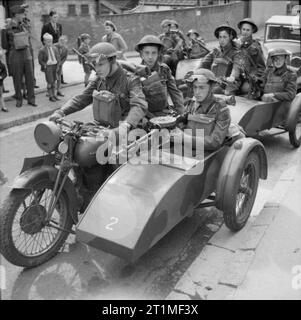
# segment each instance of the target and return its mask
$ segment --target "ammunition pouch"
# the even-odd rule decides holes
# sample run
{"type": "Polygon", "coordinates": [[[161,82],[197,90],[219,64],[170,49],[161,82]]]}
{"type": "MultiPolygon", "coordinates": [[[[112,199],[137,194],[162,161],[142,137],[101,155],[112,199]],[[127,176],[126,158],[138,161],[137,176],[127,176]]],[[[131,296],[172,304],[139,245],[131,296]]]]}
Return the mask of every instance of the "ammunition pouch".
{"type": "Polygon", "coordinates": [[[14,33],[14,39],[13,37],[14,42],[14,46],[16,50],[21,50],[26,48],[29,47],[29,36],[28,32],[21,32],[17,33],[14,33]]]}
{"type": "Polygon", "coordinates": [[[148,103],[148,109],[151,113],[163,110],[165,108],[168,106],[168,101],[167,88],[162,81],[163,81],[157,72],[153,72],[152,75],[145,79],[141,78],[143,89],[144,95],[145,93],[146,100],[148,103]]]}
{"type": "Polygon", "coordinates": [[[96,91],[96,89],[93,93],[93,115],[95,120],[101,125],[105,126],[118,127],[119,123],[122,118],[122,112],[119,101],[118,97],[114,94],[106,90],[96,91]]]}

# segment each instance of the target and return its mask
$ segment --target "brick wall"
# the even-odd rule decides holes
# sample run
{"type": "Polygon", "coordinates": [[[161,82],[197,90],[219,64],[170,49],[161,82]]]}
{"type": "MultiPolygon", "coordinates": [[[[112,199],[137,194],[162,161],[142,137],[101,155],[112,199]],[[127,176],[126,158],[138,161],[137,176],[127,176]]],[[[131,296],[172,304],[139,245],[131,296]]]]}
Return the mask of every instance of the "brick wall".
{"type": "MultiPolygon", "coordinates": [[[[164,11],[137,13],[118,15],[114,15],[100,16],[100,18],[96,18],[96,6],[93,1],[73,1],[52,1],[27,1],[31,6],[31,12],[35,33],[38,40],[39,40],[42,26],[41,18],[42,14],[48,14],[51,8],[55,7],[60,15],[60,22],[63,26],[64,34],[68,35],[69,39],[69,49],[76,45],[76,39],[79,34],[86,32],[92,35],[92,44],[99,42],[104,34],[103,21],[110,20],[116,24],[118,31],[124,38],[128,45],[130,51],[134,50],[134,46],[140,38],[147,34],[161,34],[160,24],[163,19],[168,18],[172,18],[178,21],[181,29],[186,33],[189,29],[194,28],[200,31],[203,38],[208,41],[215,39],[213,34],[214,28],[228,20],[231,25],[236,27],[238,21],[244,17],[244,3],[242,2],[196,8],[183,9],[164,11]],[[81,4],[90,4],[91,17],[82,17],[79,15],[75,17],[68,16],[68,4],[76,4],[78,10],[81,4]]],[[[41,47],[39,41],[36,46],[41,47]]]]}

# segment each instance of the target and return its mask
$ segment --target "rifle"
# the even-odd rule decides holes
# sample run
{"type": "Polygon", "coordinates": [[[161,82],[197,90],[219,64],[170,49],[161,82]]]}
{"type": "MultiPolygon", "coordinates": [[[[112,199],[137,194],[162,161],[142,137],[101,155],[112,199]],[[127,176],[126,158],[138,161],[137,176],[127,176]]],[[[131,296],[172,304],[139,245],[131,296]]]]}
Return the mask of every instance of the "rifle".
{"type": "Polygon", "coordinates": [[[90,66],[92,70],[94,70],[96,72],[95,66],[91,63],[87,57],[79,52],[79,51],[74,48],[72,48],[72,49],[78,56],[84,60],[86,64],[90,66]]]}

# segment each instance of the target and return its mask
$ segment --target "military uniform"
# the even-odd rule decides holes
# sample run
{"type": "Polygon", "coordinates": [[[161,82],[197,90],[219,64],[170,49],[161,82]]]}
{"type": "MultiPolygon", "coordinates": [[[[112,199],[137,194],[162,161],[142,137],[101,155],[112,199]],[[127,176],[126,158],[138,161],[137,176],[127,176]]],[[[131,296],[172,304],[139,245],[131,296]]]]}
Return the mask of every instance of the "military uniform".
{"type": "Polygon", "coordinates": [[[163,60],[170,68],[172,72],[172,75],[175,76],[176,72],[177,64],[182,53],[181,49],[183,41],[177,32],[170,32],[170,31],[163,34],[159,35],[159,39],[161,40],[164,45],[163,56],[163,60]]]}
{"type": "Polygon", "coordinates": [[[217,98],[213,94],[209,94],[209,96],[201,103],[199,103],[193,98],[189,100],[185,110],[188,114],[188,120],[186,128],[191,129],[193,133],[197,129],[204,129],[204,150],[215,150],[219,149],[222,145],[227,135],[231,120],[230,113],[225,101],[217,98]]]}
{"type": "MultiPolygon", "coordinates": [[[[198,68],[204,68],[209,69],[213,72],[216,77],[227,77],[231,76],[238,81],[240,73],[239,65],[240,67],[239,52],[230,42],[225,48],[219,47],[214,49],[203,58],[198,68]]],[[[226,86],[228,87],[218,84],[216,84],[214,88],[214,93],[219,93],[234,94],[238,88],[238,83],[236,84],[230,84],[226,86]]]]}
{"type": "Polygon", "coordinates": [[[15,34],[23,32],[27,32],[25,27],[24,27],[23,23],[19,23],[14,20],[13,19],[10,28],[8,28],[6,33],[9,53],[9,63],[11,71],[13,78],[15,90],[16,94],[17,106],[21,106],[22,102],[22,79],[24,75],[27,92],[28,102],[31,104],[35,104],[34,85],[34,78],[32,61],[32,57],[29,43],[29,34],[27,34],[28,38],[28,45],[24,48],[20,49],[16,48],[14,42],[15,34]]]}
{"type": "Polygon", "coordinates": [[[148,103],[148,111],[155,115],[162,115],[162,111],[168,108],[169,105],[168,100],[168,95],[169,95],[177,112],[180,114],[183,112],[184,105],[182,93],[180,91],[177,87],[174,77],[172,76],[170,68],[164,63],[159,63],[157,62],[150,72],[156,72],[158,77],[155,77],[154,81],[151,81],[151,77],[146,79],[142,81],[143,91],[145,95],[146,99],[148,103]]]}
{"type": "Polygon", "coordinates": [[[139,78],[131,73],[125,71],[119,66],[117,70],[110,76],[109,76],[104,80],[98,77],[91,81],[82,94],[76,96],[61,107],[58,112],[63,113],[63,115],[67,115],[79,111],[83,109],[93,102],[93,91],[107,90],[117,96],[122,112],[122,119],[134,127],[136,127],[139,122],[145,115],[145,110],[147,110],[147,103],[144,96],[139,78]]]}
{"type": "Polygon", "coordinates": [[[256,40],[251,37],[250,37],[241,42],[240,49],[240,55],[243,60],[244,65],[243,66],[247,73],[249,74],[261,76],[265,70],[265,62],[263,52],[260,44],[258,40],[256,40]]]}

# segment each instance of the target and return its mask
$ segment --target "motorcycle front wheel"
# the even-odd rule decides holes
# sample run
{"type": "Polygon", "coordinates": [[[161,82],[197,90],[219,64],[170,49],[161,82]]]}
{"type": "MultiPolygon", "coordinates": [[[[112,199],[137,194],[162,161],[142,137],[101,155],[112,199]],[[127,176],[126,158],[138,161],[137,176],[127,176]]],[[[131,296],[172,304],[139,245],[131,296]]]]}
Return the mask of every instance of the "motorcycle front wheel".
{"type": "Polygon", "coordinates": [[[46,217],[54,187],[54,183],[47,181],[42,181],[31,190],[19,189],[13,189],[3,203],[0,213],[0,250],[2,255],[10,262],[15,265],[28,268],[35,267],[44,263],[56,255],[66,240],[72,227],[72,220],[68,212],[68,199],[65,193],[62,192],[57,202],[50,221],[47,221],[46,217]]]}

